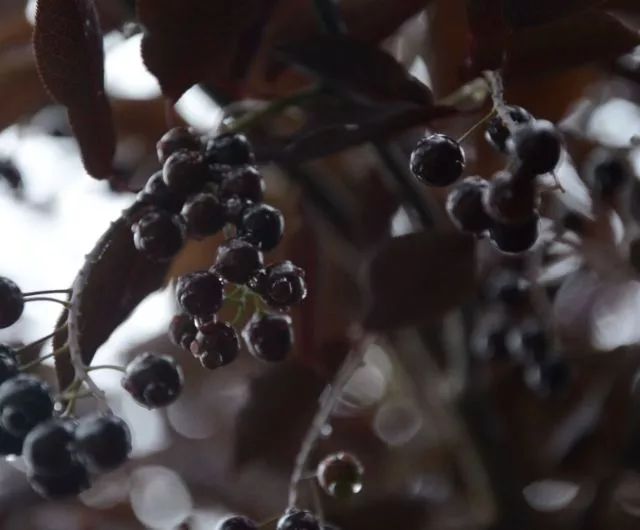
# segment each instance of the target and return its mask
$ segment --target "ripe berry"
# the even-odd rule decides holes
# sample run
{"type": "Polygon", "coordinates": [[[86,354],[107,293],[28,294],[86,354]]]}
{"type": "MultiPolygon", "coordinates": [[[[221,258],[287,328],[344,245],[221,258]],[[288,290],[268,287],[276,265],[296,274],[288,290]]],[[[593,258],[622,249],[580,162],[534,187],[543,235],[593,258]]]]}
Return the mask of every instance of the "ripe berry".
{"type": "Polygon", "coordinates": [[[24,437],[20,436],[18,437],[13,435],[9,433],[4,429],[0,427],[0,455],[6,456],[13,455],[20,455],[22,452],[24,437]]]}
{"type": "Polygon", "coordinates": [[[224,201],[225,217],[228,223],[232,223],[237,225],[241,224],[242,218],[246,210],[252,206],[252,203],[235,196],[224,201]]]}
{"type": "Polygon", "coordinates": [[[245,166],[234,171],[225,179],[220,184],[219,192],[221,199],[227,199],[231,197],[236,196],[241,199],[257,203],[262,202],[264,195],[265,185],[263,177],[254,166],[245,166]]]}
{"type": "Polygon", "coordinates": [[[5,349],[0,344],[0,384],[16,376],[19,372],[18,364],[16,356],[10,348],[5,349]]]}
{"type": "Polygon", "coordinates": [[[191,273],[181,277],[178,281],[176,288],[176,297],[183,310],[193,317],[200,317],[207,318],[214,314],[222,307],[224,294],[224,285],[222,280],[218,274],[208,271],[201,271],[191,273]]]}
{"type": "Polygon", "coordinates": [[[230,363],[237,357],[240,349],[240,340],[236,331],[229,323],[219,321],[207,323],[200,327],[200,331],[197,335],[196,340],[192,343],[191,352],[195,355],[199,357],[203,366],[210,369],[214,369],[230,363]]]}
{"type": "Polygon", "coordinates": [[[251,145],[248,140],[243,134],[237,133],[227,133],[208,140],[205,150],[205,156],[208,162],[212,163],[225,164],[234,166],[254,163],[255,159],[251,145]]]}
{"type": "Polygon", "coordinates": [[[256,313],[247,323],[242,334],[251,354],[257,358],[264,361],[275,362],[284,360],[292,349],[294,339],[292,326],[290,317],[285,315],[277,315],[256,313]]]}
{"type": "Polygon", "coordinates": [[[453,183],[461,176],[465,166],[465,157],[462,148],[454,139],[442,134],[434,134],[421,139],[411,154],[410,165],[411,170],[415,176],[426,184],[434,186],[447,186],[453,183]]]}
{"type": "Polygon", "coordinates": [[[166,132],[159,140],[156,145],[158,160],[164,164],[169,157],[176,152],[182,150],[197,151],[202,147],[200,140],[190,129],[183,127],[175,127],[166,132]]]}
{"type": "Polygon", "coordinates": [[[529,302],[530,296],[530,285],[522,276],[513,271],[507,270],[503,270],[491,277],[488,282],[487,287],[487,296],[489,300],[495,303],[503,304],[510,309],[520,308],[529,302]]]}
{"type": "Polygon", "coordinates": [[[259,290],[260,293],[268,304],[273,307],[284,308],[301,302],[307,296],[307,290],[304,271],[289,261],[284,262],[272,265],[267,268],[259,290]]]}
{"type": "Polygon", "coordinates": [[[229,165],[223,164],[211,163],[207,163],[207,182],[219,185],[231,175],[233,171],[233,167],[229,165]]]}
{"type": "Polygon", "coordinates": [[[201,154],[195,151],[191,151],[181,150],[174,153],[165,161],[163,168],[163,178],[165,183],[172,192],[182,196],[200,192],[206,183],[208,176],[208,168],[203,159],[201,154]]]}
{"type": "Polygon", "coordinates": [[[141,203],[146,204],[175,213],[179,212],[182,207],[184,201],[182,197],[170,190],[164,181],[162,171],[158,171],[151,176],[146,183],[142,191],[138,194],[137,199],[141,203]]]}
{"type": "Polygon", "coordinates": [[[544,120],[536,120],[518,127],[513,136],[514,149],[521,163],[523,170],[531,174],[543,174],[553,171],[559,161],[562,148],[562,143],[561,138],[556,128],[551,122],[544,120]]]}
{"type": "Polygon", "coordinates": [[[284,231],[284,219],[280,211],[266,204],[259,204],[247,208],[243,214],[239,228],[241,237],[263,251],[269,251],[276,247],[282,238],[284,231]]]}
{"type": "Polygon", "coordinates": [[[159,262],[166,261],[170,259],[178,253],[184,244],[186,233],[185,228],[179,216],[162,211],[153,211],[147,213],[131,227],[134,235],[134,244],[137,249],[151,260],[159,262]]]}
{"type": "Polygon", "coordinates": [[[258,530],[259,526],[251,519],[247,517],[243,516],[232,516],[220,522],[216,530],[258,530]]]}
{"type": "Polygon", "coordinates": [[[571,378],[571,371],[569,365],[562,359],[557,358],[547,360],[537,364],[530,365],[525,373],[525,381],[530,388],[541,395],[546,396],[559,393],[566,390],[571,378]]]}
{"type": "Polygon", "coordinates": [[[536,243],[538,236],[538,230],[539,218],[537,214],[525,221],[520,223],[502,223],[495,221],[491,224],[490,231],[490,237],[500,251],[508,253],[520,253],[528,250],[536,243]]]}
{"type": "Polygon", "coordinates": [[[193,321],[192,317],[185,313],[181,313],[173,317],[169,327],[169,337],[172,343],[177,346],[189,351],[191,343],[195,338],[197,333],[197,329],[193,321]]]}
{"type": "Polygon", "coordinates": [[[597,151],[592,153],[586,165],[585,171],[586,179],[597,198],[606,200],[612,198],[632,176],[630,166],[621,156],[617,156],[613,153],[605,151],[597,151]]]}
{"type": "Polygon", "coordinates": [[[235,238],[227,241],[220,245],[218,249],[216,262],[214,269],[226,280],[230,282],[241,284],[247,283],[252,276],[262,267],[263,263],[262,253],[253,245],[240,239],[235,238]]]}
{"type": "MultiPolygon", "coordinates": [[[[495,115],[488,123],[485,135],[486,140],[495,148],[499,151],[505,153],[507,152],[507,141],[510,137],[510,132],[500,116],[495,115]]],[[[514,122],[518,124],[522,124],[530,122],[533,118],[531,114],[523,108],[518,106],[508,106],[507,108],[509,115],[514,122]]]]}
{"type": "Polygon", "coordinates": [[[164,355],[155,355],[148,353],[138,356],[127,365],[125,375],[121,382],[122,386],[140,404],[150,409],[168,405],[177,399],[182,389],[183,383],[183,377],[180,368],[172,357],[164,355]]]}
{"type": "Polygon", "coordinates": [[[331,455],[322,460],[318,467],[317,475],[319,483],[325,492],[331,496],[342,499],[347,499],[360,492],[363,486],[362,479],[363,481],[364,468],[358,459],[350,453],[340,452],[331,455]]]}
{"type": "Polygon", "coordinates": [[[90,487],[89,477],[86,469],[81,464],[75,464],[68,472],[62,475],[52,476],[47,476],[35,474],[28,476],[29,483],[36,492],[43,497],[50,499],[56,499],[74,496],[86,490],[90,487]]]}
{"type": "Polygon", "coordinates": [[[102,473],[115,469],[125,463],[131,451],[131,436],[127,424],[120,418],[111,414],[93,414],[93,415],[82,418],[77,426],[75,434],[78,457],[91,472],[102,473]]]}
{"type": "Polygon", "coordinates": [[[71,421],[60,419],[52,419],[36,426],[25,438],[23,450],[23,454],[26,465],[32,473],[44,476],[50,476],[63,475],[70,471],[77,462],[74,445],[74,439],[75,424],[71,421]]]}
{"type": "Polygon", "coordinates": [[[24,309],[24,301],[22,293],[19,287],[11,280],[5,277],[0,277],[0,329],[9,327],[15,323],[20,317],[24,309]]]}
{"type": "Polygon", "coordinates": [[[185,203],[181,213],[186,225],[188,235],[197,239],[212,235],[216,233],[223,228],[226,222],[226,209],[220,202],[216,196],[210,193],[201,193],[192,197],[185,203]]]}
{"type": "Polygon", "coordinates": [[[48,385],[36,377],[28,374],[21,374],[0,384],[0,426],[14,436],[24,436],[38,424],[45,421],[51,417],[54,403],[48,385]]]}
{"type": "Polygon", "coordinates": [[[447,197],[446,208],[451,219],[454,224],[459,230],[476,234],[481,234],[489,228],[490,220],[484,209],[482,201],[483,192],[489,185],[485,180],[479,177],[467,177],[453,188],[447,197]]]}
{"type": "Polygon", "coordinates": [[[485,211],[494,220],[505,223],[517,223],[530,218],[534,212],[537,202],[537,195],[535,182],[529,179],[518,178],[505,170],[495,175],[485,190],[482,198],[485,211]]]}
{"type": "Polygon", "coordinates": [[[277,524],[276,530],[322,530],[319,522],[315,515],[308,511],[303,510],[291,509],[280,518],[277,524]]]}

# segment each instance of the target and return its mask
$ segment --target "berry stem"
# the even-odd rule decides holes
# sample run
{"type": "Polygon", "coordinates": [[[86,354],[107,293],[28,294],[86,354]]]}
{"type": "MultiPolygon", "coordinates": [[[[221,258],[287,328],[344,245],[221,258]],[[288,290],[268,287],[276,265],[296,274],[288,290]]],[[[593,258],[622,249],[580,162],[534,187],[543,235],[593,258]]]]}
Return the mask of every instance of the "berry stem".
{"type": "Polygon", "coordinates": [[[258,528],[263,528],[277,521],[280,517],[280,515],[276,515],[269,517],[269,518],[259,522],[257,525],[258,528]]]}
{"type": "Polygon", "coordinates": [[[484,116],[476,123],[461,136],[460,136],[457,143],[461,143],[483,124],[491,118],[496,113],[496,109],[492,107],[491,111],[484,116]]]}
{"type": "Polygon", "coordinates": [[[38,358],[21,366],[18,368],[22,371],[28,370],[41,364],[41,362],[47,359],[52,358],[68,351],[68,344],[61,347],[48,354],[38,358]]]}
{"type": "Polygon", "coordinates": [[[23,293],[23,296],[26,297],[43,295],[54,294],[69,294],[71,293],[71,289],[55,289],[53,290],[45,290],[35,291],[23,293]]]}
{"type": "Polygon", "coordinates": [[[97,365],[95,366],[91,366],[86,368],[86,372],[90,372],[98,370],[106,370],[104,369],[112,370],[121,371],[119,372],[125,373],[126,371],[124,367],[117,365],[97,365]]]}
{"type": "Polygon", "coordinates": [[[504,91],[503,80],[500,71],[485,71],[483,74],[488,84],[490,89],[495,111],[506,126],[510,133],[513,133],[517,127],[508,110],[504,98],[504,91]]]}
{"type": "Polygon", "coordinates": [[[325,516],[321,498],[317,482],[314,480],[308,482],[310,490],[313,507],[314,512],[320,524],[320,528],[324,528],[325,516]]]}
{"type": "Polygon", "coordinates": [[[66,308],[69,309],[70,305],[69,303],[55,298],[43,296],[39,296],[37,297],[27,298],[23,301],[27,302],[42,301],[54,302],[62,305],[66,308]]]}
{"type": "Polygon", "coordinates": [[[22,353],[26,350],[32,347],[45,342],[50,339],[51,339],[58,333],[62,331],[66,328],[66,324],[57,328],[51,333],[30,343],[25,345],[16,351],[18,354],[22,353]]]}
{"type": "Polygon", "coordinates": [[[293,509],[297,506],[298,492],[298,485],[305,473],[309,457],[317,441],[320,437],[323,428],[327,423],[334,408],[343,392],[345,386],[355,371],[362,363],[365,354],[368,348],[375,340],[375,336],[364,336],[359,339],[356,347],[351,350],[343,362],[332,383],[326,387],[320,399],[320,406],[303,440],[295,462],[289,485],[288,508],[293,509]]]}

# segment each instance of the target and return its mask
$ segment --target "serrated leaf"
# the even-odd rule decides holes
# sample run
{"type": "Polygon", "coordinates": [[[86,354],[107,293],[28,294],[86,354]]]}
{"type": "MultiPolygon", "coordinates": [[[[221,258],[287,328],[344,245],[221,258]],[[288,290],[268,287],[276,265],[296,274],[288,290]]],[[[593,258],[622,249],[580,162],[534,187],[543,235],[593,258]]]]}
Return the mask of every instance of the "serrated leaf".
{"type": "Polygon", "coordinates": [[[364,322],[365,327],[372,330],[384,330],[419,322],[436,321],[472,297],[476,290],[475,267],[475,243],[473,238],[456,233],[422,232],[390,239],[374,254],[365,272],[365,279],[370,297],[367,313],[364,322]]]}
{"type": "Polygon", "coordinates": [[[110,177],[116,141],[110,106],[104,92],[104,56],[102,35],[95,6],[92,0],[39,0],[37,4],[35,31],[33,41],[38,69],[43,83],[54,99],[67,107],[71,124],[80,146],[83,162],[88,173],[97,179],[110,177]]]}

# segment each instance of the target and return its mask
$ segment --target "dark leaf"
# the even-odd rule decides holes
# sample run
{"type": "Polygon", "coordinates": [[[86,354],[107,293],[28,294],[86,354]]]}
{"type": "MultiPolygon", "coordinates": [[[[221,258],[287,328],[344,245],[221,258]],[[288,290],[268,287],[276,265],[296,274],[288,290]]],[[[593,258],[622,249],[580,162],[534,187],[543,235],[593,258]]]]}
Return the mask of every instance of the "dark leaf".
{"type": "MultiPolygon", "coordinates": [[[[135,249],[131,232],[131,219],[138,215],[135,206],[124,213],[105,233],[88,256],[73,285],[72,307],[69,312],[69,345],[73,356],[74,345],[78,346],[79,352],[85,364],[89,366],[96,351],[147,295],[160,288],[169,267],[169,263],[157,263],[149,261],[135,249]]],[[[68,356],[59,356],[55,358],[59,382],[63,389],[73,380],[73,372],[68,356]]]]}
{"type": "Polygon", "coordinates": [[[365,276],[370,297],[365,323],[366,328],[377,330],[389,329],[422,321],[439,319],[451,310],[468,300],[475,292],[475,243],[473,238],[455,233],[421,232],[391,239],[375,253],[367,268],[365,276]]]}
{"type": "Polygon", "coordinates": [[[569,15],[575,12],[587,9],[594,6],[604,4],[606,0],[563,0],[561,3],[556,0],[504,0],[504,8],[505,16],[509,24],[514,27],[523,27],[541,24],[569,15]]]}
{"type": "Polygon", "coordinates": [[[62,2],[55,0],[39,0],[37,4],[36,23],[33,41],[38,69],[43,82],[54,99],[67,107],[70,120],[81,149],[84,164],[88,173],[97,178],[110,177],[115,149],[115,135],[110,106],[104,91],[104,55],[101,30],[93,0],[69,0],[62,2]]]}
{"type": "Polygon", "coordinates": [[[373,100],[408,102],[429,106],[432,101],[430,90],[422,83],[408,73],[406,69],[388,53],[371,45],[347,37],[333,36],[320,36],[298,43],[294,43],[280,49],[284,59],[301,69],[342,90],[373,100]]]}

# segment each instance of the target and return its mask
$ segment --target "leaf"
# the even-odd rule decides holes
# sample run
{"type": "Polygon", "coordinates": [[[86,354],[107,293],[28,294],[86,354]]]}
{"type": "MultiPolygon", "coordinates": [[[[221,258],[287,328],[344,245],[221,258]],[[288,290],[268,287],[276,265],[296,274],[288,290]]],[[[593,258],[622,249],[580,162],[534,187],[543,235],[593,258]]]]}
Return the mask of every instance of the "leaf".
{"type": "Polygon", "coordinates": [[[427,106],[432,103],[431,93],[427,86],[409,74],[403,65],[386,52],[371,45],[347,37],[333,36],[321,36],[302,42],[291,44],[279,49],[285,60],[292,63],[299,68],[338,88],[369,99],[398,102],[406,101],[427,106]]]}
{"type": "Polygon", "coordinates": [[[110,106],[104,91],[104,56],[102,36],[96,10],[92,0],[69,0],[62,2],[55,0],[39,0],[37,4],[36,23],[33,41],[39,73],[45,86],[54,99],[67,107],[69,118],[80,147],[84,164],[88,173],[96,178],[108,178],[111,174],[116,141],[110,106]]]}
{"type": "Polygon", "coordinates": [[[463,303],[475,294],[476,287],[475,270],[475,244],[473,238],[455,233],[421,232],[391,239],[378,250],[372,258],[365,272],[365,279],[369,292],[370,300],[364,322],[365,327],[372,330],[384,330],[423,321],[440,319],[446,313],[463,303]]]}
{"type": "MultiPolygon", "coordinates": [[[[139,215],[141,210],[139,206],[134,205],[115,221],[103,235],[85,261],[74,282],[68,321],[69,325],[69,335],[68,339],[71,356],[78,353],[86,365],[90,364],[96,351],[146,296],[161,287],[170,263],[152,263],[135,249],[131,232],[131,221],[139,215]]],[[[56,366],[60,387],[65,388],[73,379],[74,374],[68,356],[56,356],[56,366]]]]}
{"type": "Polygon", "coordinates": [[[504,0],[504,10],[506,19],[511,26],[518,28],[543,24],[598,5],[604,4],[606,0],[563,0],[561,3],[556,0],[504,0]]]}

